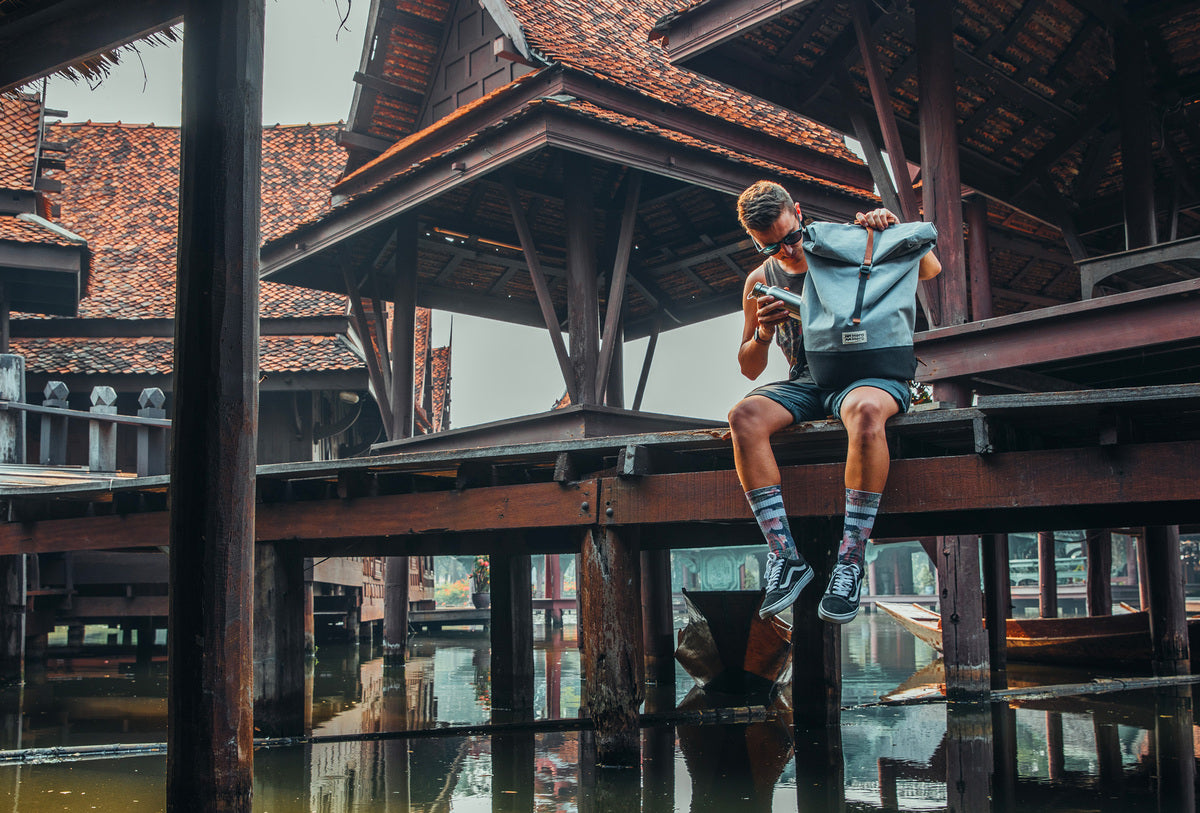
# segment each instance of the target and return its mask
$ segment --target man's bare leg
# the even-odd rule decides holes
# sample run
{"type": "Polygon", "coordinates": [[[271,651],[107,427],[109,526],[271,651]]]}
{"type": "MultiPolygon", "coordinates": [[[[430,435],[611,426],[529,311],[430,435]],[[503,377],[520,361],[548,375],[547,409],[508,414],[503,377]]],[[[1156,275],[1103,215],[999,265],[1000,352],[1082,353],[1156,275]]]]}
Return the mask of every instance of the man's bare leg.
{"type": "Polygon", "coordinates": [[[752,510],[770,549],[767,561],[765,595],[759,616],[765,617],[775,614],[793,603],[803,588],[813,578],[813,571],[800,555],[790,530],[782,498],[781,477],[770,442],[772,435],[794,422],[791,412],[770,398],[752,395],[737,403],[729,414],[736,469],[752,510]]]}
{"type": "Polygon", "coordinates": [[[846,623],[854,618],[858,611],[866,543],[874,524],[882,491],[885,486],[890,465],[890,458],[884,426],[888,418],[899,412],[899,406],[892,394],[877,388],[866,386],[853,389],[843,400],[840,413],[848,435],[847,463],[845,472],[846,510],[843,536],[832,578],[819,608],[819,615],[824,619],[838,623],[846,623]]]}

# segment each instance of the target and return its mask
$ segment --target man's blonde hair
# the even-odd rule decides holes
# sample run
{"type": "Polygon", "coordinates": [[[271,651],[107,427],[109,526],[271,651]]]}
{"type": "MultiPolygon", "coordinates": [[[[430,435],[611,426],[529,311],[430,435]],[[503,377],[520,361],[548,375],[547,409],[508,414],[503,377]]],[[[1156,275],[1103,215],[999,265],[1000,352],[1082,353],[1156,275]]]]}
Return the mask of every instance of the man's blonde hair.
{"type": "Polygon", "coordinates": [[[791,196],[783,187],[776,183],[768,181],[758,181],[742,192],[737,201],[738,220],[745,230],[766,231],[774,224],[784,210],[794,206],[791,196]]]}

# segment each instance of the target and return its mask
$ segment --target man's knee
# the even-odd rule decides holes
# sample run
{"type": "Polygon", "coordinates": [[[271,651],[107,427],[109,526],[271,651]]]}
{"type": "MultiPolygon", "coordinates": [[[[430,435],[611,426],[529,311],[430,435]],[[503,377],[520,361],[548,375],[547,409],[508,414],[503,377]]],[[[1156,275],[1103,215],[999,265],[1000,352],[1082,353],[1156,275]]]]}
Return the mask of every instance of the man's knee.
{"type": "Polygon", "coordinates": [[[867,435],[873,435],[882,433],[887,419],[897,412],[897,408],[885,400],[877,397],[865,397],[855,398],[847,397],[843,403],[840,411],[842,420],[849,432],[867,435]]]}
{"type": "Polygon", "coordinates": [[[732,434],[737,438],[765,437],[777,430],[778,419],[774,421],[770,407],[775,403],[763,398],[748,397],[734,405],[728,414],[728,418],[732,434]]]}

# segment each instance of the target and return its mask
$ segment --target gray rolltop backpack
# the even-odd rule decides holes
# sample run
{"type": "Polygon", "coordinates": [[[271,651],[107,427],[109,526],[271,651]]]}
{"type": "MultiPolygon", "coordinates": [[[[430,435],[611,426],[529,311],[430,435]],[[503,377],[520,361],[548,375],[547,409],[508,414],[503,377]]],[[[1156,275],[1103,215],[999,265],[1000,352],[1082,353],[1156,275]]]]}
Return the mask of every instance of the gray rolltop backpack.
{"type": "Polygon", "coordinates": [[[919,222],[896,224],[880,232],[855,225],[818,222],[808,225],[803,245],[809,269],[804,282],[801,312],[804,348],[810,373],[821,388],[841,389],[857,380],[866,378],[913,379],[917,367],[913,347],[919,260],[936,244],[936,230],[932,223],[919,222]]]}

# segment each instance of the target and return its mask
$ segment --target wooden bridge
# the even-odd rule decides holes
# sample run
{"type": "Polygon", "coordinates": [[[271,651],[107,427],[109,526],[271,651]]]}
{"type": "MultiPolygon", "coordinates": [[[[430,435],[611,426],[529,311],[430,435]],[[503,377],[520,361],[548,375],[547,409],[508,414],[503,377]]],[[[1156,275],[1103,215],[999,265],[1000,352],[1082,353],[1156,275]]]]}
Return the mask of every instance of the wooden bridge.
{"type": "MultiPolygon", "coordinates": [[[[245,613],[255,601],[257,725],[265,730],[292,732],[302,718],[302,649],[295,644],[303,619],[297,581],[302,556],[400,556],[486,553],[492,557],[493,692],[499,707],[530,708],[533,699],[531,553],[579,553],[580,628],[590,712],[610,754],[637,754],[637,707],[644,693],[642,677],[669,679],[673,666],[668,555],[670,548],[762,543],[734,472],[727,430],[709,428],[447,450],[420,450],[350,460],[259,466],[257,474],[255,597],[244,596],[245,613]]],[[[1176,532],[1156,528],[1200,522],[1200,493],[1195,484],[1195,460],[1200,459],[1200,384],[1036,395],[980,397],[971,408],[922,408],[888,423],[893,468],[877,528],[882,537],[934,536],[946,646],[947,682],[952,697],[985,696],[997,666],[1003,668],[1003,640],[987,640],[978,566],[980,534],[985,534],[988,608],[1008,615],[1007,563],[999,535],[1010,531],[1149,526],[1150,584],[1160,667],[1173,672],[1185,658],[1171,632],[1185,623],[1176,532]]],[[[164,475],[0,490],[17,520],[0,526],[0,554],[162,547],[168,538],[164,475]]],[[[838,421],[820,421],[797,426],[777,438],[786,503],[802,547],[819,572],[827,573],[841,509],[844,430],[838,421]]],[[[819,590],[808,590],[797,607],[795,689],[799,714],[825,715],[829,706],[811,697],[839,697],[838,628],[815,620],[819,590]]]]}

